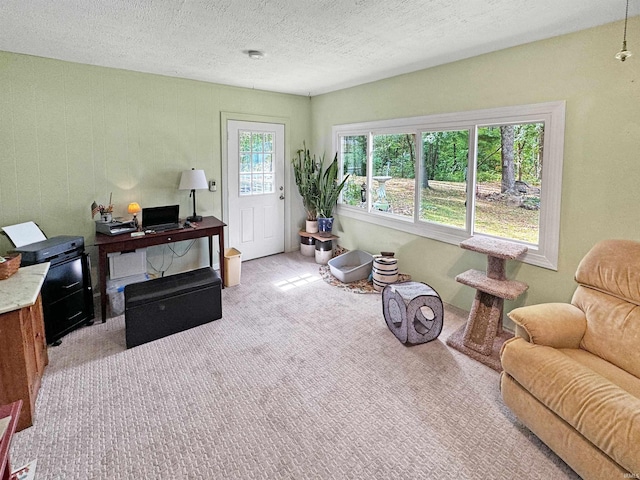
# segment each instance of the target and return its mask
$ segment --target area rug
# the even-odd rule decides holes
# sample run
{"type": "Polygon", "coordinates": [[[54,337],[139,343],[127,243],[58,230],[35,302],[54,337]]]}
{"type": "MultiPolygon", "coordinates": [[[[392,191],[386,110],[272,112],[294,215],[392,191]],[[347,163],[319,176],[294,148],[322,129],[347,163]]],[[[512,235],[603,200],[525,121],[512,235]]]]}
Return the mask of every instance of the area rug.
{"type": "MultiPolygon", "coordinates": [[[[367,294],[380,294],[381,292],[376,290],[371,279],[365,279],[354,282],[344,283],[331,274],[329,265],[321,265],[319,268],[319,273],[322,279],[328,284],[354,293],[367,294]]],[[[333,256],[334,258],[349,251],[349,250],[338,245],[334,250],[333,256]]],[[[399,283],[411,281],[411,276],[407,274],[399,273],[397,283],[399,283]]]]}
{"type": "MultiPolygon", "coordinates": [[[[348,283],[343,283],[331,274],[329,265],[322,265],[319,269],[319,273],[322,279],[327,283],[333,286],[335,286],[354,293],[367,294],[379,294],[382,292],[375,290],[375,289],[371,280],[367,279],[348,283]]],[[[411,281],[411,275],[399,273],[397,283],[411,281]]]]}

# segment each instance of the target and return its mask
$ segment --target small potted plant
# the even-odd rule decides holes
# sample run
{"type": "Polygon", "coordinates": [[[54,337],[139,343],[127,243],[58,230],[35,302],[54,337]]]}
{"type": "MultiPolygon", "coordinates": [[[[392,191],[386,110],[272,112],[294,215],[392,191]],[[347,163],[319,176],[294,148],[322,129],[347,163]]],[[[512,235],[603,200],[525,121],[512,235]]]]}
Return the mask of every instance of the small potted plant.
{"type": "Polygon", "coordinates": [[[315,155],[312,157],[304,142],[303,149],[297,150],[297,158],[292,159],[292,163],[296,184],[301,195],[306,213],[306,227],[305,229],[307,233],[318,233],[317,218],[317,211],[315,202],[318,195],[319,178],[321,171],[321,165],[315,160],[315,155]]]}
{"type": "Polygon", "coordinates": [[[327,237],[331,236],[333,221],[333,210],[336,205],[341,192],[345,185],[349,175],[345,176],[341,183],[338,183],[338,161],[336,152],[333,160],[322,173],[322,168],[324,161],[324,156],[321,163],[318,186],[318,191],[315,202],[315,205],[318,217],[318,221],[319,235],[327,237]]]}

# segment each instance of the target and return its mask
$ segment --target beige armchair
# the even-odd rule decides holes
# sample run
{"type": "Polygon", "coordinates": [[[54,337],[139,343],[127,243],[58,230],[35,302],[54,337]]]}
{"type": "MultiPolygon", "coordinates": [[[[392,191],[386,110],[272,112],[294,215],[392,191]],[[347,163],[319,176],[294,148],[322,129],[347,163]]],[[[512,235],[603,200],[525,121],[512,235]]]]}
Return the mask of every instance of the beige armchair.
{"type": "Polygon", "coordinates": [[[501,351],[502,366],[501,391],[505,403],[523,423],[555,452],[584,479],[640,478],[640,242],[624,240],[605,240],[593,247],[579,264],[575,278],[578,285],[570,304],[553,303],[517,308],[508,314],[516,325],[516,336],[504,344],[501,351]]]}

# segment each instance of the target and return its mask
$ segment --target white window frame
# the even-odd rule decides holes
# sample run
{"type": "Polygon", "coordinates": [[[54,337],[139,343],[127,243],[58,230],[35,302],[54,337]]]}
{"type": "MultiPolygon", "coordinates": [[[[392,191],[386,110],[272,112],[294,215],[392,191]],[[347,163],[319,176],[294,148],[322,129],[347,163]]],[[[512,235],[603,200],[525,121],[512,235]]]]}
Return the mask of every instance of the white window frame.
{"type": "MultiPolygon", "coordinates": [[[[527,246],[528,250],[521,260],[527,263],[557,271],[559,243],[566,101],[545,103],[431,115],[332,126],[333,151],[339,152],[340,172],[343,172],[340,138],[344,136],[357,136],[368,135],[367,170],[367,183],[371,186],[372,168],[372,135],[384,133],[415,133],[418,140],[425,131],[457,130],[468,129],[470,134],[467,184],[475,185],[477,155],[475,146],[478,127],[497,125],[545,122],[543,164],[539,218],[539,244],[507,239],[527,246]]],[[[367,195],[366,209],[339,203],[337,210],[338,215],[359,220],[457,245],[472,236],[492,236],[473,232],[474,218],[475,188],[467,188],[467,226],[463,229],[419,220],[419,195],[420,189],[416,187],[414,218],[401,217],[385,212],[372,210],[370,195],[367,195]]],[[[416,141],[416,185],[420,185],[422,153],[422,141],[416,141]]]]}

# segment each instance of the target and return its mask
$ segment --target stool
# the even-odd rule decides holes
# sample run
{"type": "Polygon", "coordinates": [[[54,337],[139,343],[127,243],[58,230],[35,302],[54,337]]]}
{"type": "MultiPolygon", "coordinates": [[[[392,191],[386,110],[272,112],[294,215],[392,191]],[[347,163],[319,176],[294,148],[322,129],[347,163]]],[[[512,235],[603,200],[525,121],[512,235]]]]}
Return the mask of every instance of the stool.
{"type": "Polygon", "coordinates": [[[178,332],[222,318],[221,293],[221,279],[213,269],[207,267],[200,269],[181,273],[126,286],[124,291],[125,299],[125,332],[127,349],[136,346],[171,335],[178,332]]]}
{"type": "Polygon", "coordinates": [[[406,282],[397,284],[387,285],[382,292],[383,312],[388,327],[401,343],[411,345],[429,342],[437,338],[443,329],[443,304],[437,292],[428,285],[420,282],[406,282]]]}

